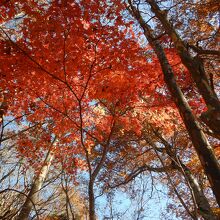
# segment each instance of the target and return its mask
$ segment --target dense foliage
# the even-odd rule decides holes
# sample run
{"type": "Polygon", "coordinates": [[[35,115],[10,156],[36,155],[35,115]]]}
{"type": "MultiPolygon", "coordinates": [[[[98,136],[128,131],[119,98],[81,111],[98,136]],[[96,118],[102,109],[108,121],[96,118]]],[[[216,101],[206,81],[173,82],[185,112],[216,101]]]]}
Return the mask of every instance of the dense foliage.
{"type": "Polygon", "coordinates": [[[165,210],[160,213],[161,219],[218,219],[220,200],[220,143],[219,60],[220,54],[217,47],[219,37],[218,2],[214,0],[200,1],[189,0],[185,1],[153,0],[127,1],[113,0],[109,1],[39,0],[5,0],[0,3],[0,142],[0,201],[0,218],[23,220],[31,218],[36,219],[148,219],[146,201],[156,195],[157,199],[168,200],[165,210]],[[130,211],[124,211],[127,200],[120,206],[114,203],[121,194],[126,195],[131,203],[130,211]],[[102,195],[101,203],[106,204],[106,210],[98,209],[97,202],[102,195]],[[166,197],[157,191],[157,187],[167,193],[166,197]]]}

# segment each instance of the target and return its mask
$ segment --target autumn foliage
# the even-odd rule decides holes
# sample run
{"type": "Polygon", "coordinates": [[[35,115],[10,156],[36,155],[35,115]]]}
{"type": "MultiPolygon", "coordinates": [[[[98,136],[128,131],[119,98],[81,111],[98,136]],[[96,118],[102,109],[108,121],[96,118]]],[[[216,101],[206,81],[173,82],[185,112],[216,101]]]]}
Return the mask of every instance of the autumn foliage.
{"type": "MultiPolygon", "coordinates": [[[[22,160],[22,175],[31,170],[33,182],[21,192],[27,196],[15,208],[21,207],[12,218],[27,219],[30,214],[40,208],[40,200],[37,196],[47,178],[55,178],[54,183],[60,178],[60,185],[66,197],[63,219],[74,219],[74,202],[68,197],[72,187],[80,190],[84,183],[86,187],[85,199],[88,209],[80,219],[88,215],[90,220],[97,219],[95,201],[98,188],[103,194],[116,190],[128,189],[135,179],[142,175],[147,176],[153,172],[157,184],[165,185],[173,202],[168,208],[184,219],[198,218],[217,219],[220,194],[217,188],[219,170],[212,171],[212,167],[219,167],[219,105],[218,101],[219,89],[219,75],[215,73],[219,55],[215,47],[216,37],[215,16],[218,11],[215,1],[206,2],[213,10],[199,3],[174,1],[170,12],[166,12],[161,4],[154,0],[143,1],[141,6],[135,1],[124,2],[119,0],[109,1],[57,1],[12,0],[1,3],[0,14],[0,103],[1,143],[5,146],[12,142],[16,160],[22,160]],[[208,16],[213,16],[213,22],[208,22],[208,16]],[[196,33],[191,33],[192,27],[196,27],[196,33]],[[196,16],[201,17],[201,22],[196,20],[196,16]],[[181,204],[181,208],[177,208],[176,203],[181,204]],[[195,38],[190,38],[191,34],[195,34],[195,38]],[[201,74],[199,81],[197,72],[201,74]]],[[[56,215],[52,215],[50,210],[52,206],[48,205],[48,210],[43,214],[36,215],[38,219],[60,219],[56,215]]],[[[0,208],[0,214],[7,219],[8,213],[0,208]]],[[[3,186],[2,193],[8,192],[3,186]]],[[[57,208],[56,197],[54,203],[57,208]]]]}

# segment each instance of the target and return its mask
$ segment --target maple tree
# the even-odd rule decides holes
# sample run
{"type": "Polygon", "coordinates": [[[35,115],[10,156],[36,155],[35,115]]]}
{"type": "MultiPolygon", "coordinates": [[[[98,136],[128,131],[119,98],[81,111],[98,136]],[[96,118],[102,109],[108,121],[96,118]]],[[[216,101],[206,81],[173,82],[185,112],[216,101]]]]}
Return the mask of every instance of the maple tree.
{"type": "MultiPolygon", "coordinates": [[[[183,161],[193,158],[190,154],[177,155],[166,140],[172,137],[176,130],[181,130],[184,122],[190,137],[181,142],[183,152],[187,152],[186,142],[191,140],[219,205],[219,163],[210,143],[202,130],[202,126],[215,138],[219,138],[219,101],[214,86],[218,81],[218,77],[211,78],[210,66],[218,60],[208,61],[203,63],[200,56],[193,57],[195,53],[214,57],[219,56],[211,41],[209,50],[194,45],[194,41],[189,41],[188,31],[182,38],[175,29],[182,28],[181,21],[177,20],[173,23],[168,19],[166,11],[160,9],[156,1],[150,1],[136,2],[130,1],[126,4],[120,1],[31,1],[5,1],[1,8],[1,67],[1,99],[0,112],[2,132],[1,141],[15,139],[19,156],[27,159],[27,163],[35,169],[35,179],[41,179],[37,190],[31,188],[20,212],[20,219],[27,219],[33,207],[30,202],[41,188],[45,177],[41,178],[42,169],[47,169],[48,163],[40,163],[43,155],[52,153],[54,170],[59,165],[70,178],[69,181],[73,181],[79,173],[87,172],[88,178],[87,182],[90,220],[96,219],[94,189],[97,178],[104,189],[110,189],[110,174],[114,169],[119,169],[119,175],[114,176],[115,183],[122,180],[127,183],[146,170],[166,172],[168,180],[189,216],[195,218],[199,215],[206,219],[215,218],[206,195],[202,193],[188,166],[183,161]],[[195,210],[200,209],[207,211],[193,213],[184,202],[177,189],[171,181],[171,175],[174,179],[181,174],[186,180],[194,198],[195,210]],[[3,114],[16,120],[18,124],[28,124],[20,132],[4,135],[5,124],[3,114]],[[139,6],[153,13],[156,18],[155,25],[150,26],[143,18],[139,6]],[[145,131],[149,129],[147,123],[162,131],[164,139],[146,136],[145,131]],[[141,27],[148,42],[141,45],[137,38],[144,38],[140,28],[134,29],[136,20],[141,27]],[[154,150],[161,140],[166,151],[161,160],[160,151],[154,150]],[[152,149],[148,151],[139,142],[145,140],[152,149]],[[134,156],[145,155],[144,165],[134,156]],[[132,171],[128,177],[121,165],[132,171]],[[51,143],[56,136],[57,143],[51,149],[51,143]],[[150,166],[155,163],[161,163],[162,167],[150,166]],[[200,115],[204,125],[194,116],[200,115]],[[35,128],[43,131],[42,133],[36,132],[35,128]],[[180,173],[175,175],[174,168],[180,173]],[[176,162],[178,166],[174,166],[172,161],[176,162]],[[203,202],[198,201],[201,196],[203,202]],[[188,47],[195,51],[189,51],[188,47]]],[[[188,8],[201,16],[201,7],[191,8],[190,1],[183,4],[176,4],[176,11],[188,8]]],[[[198,27],[201,33],[210,26],[204,18],[198,27]]],[[[216,30],[210,28],[209,34],[216,30]]],[[[195,42],[201,40],[198,35],[195,42]]],[[[194,25],[196,20],[187,25],[194,25]]],[[[207,38],[207,31],[202,37],[207,38]]],[[[195,152],[191,151],[196,159],[195,152]]],[[[215,10],[215,3],[212,3],[215,10]]]]}

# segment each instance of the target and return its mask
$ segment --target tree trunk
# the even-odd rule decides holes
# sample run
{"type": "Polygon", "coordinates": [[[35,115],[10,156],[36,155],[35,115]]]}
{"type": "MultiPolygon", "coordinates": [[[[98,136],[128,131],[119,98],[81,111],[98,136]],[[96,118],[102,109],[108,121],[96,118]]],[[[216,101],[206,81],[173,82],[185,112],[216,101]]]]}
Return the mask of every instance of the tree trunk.
{"type": "Polygon", "coordinates": [[[184,175],[190,186],[194,195],[196,203],[198,207],[199,214],[206,220],[217,220],[217,218],[213,213],[210,206],[208,201],[201,188],[197,180],[192,174],[190,170],[183,164],[181,162],[181,165],[184,171],[184,175]]]}
{"type": "MultiPolygon", "coordinates": [[[[199,209],[198,210],[200,215],[206,220],[217,220],[217,215],[216,217],[211,209],[209,202],[203,192],[197,180],[193,175],[190,170],[181,160],[177,155],[175,150],[158,132],[154,130],[154,134],[155,133],[157,137],[159,137],[163,144],[164,144],[167,155],[169,156],[172,162],[171,163],[171,169],[175,169],[179,171],[184,177],[191,192],[193,201],[194,201],[195,209],[199,209]]],[[[147,141],[148,142],[156,149],[156,147],[148,138],[147,141]]],[[[165,165],[164,167],[166,171],[170,166],[169,165],[166,169],[165,165]]],[[[196,213],[197,211],[195,210],[195,216],[197,216],[196,213]]]]}
{"type": "Polygon", "coordinates": [[[109,146],[112,134],[113,134],[115,124],[115,120],[113,118],[111,130],[107,140],[107,142],[103,147],[102,155],[99,162],[98,163],[93,172],[90,172],[90,177],[88,190],[89,198],[89,219],[91,220],[95,220],[96,218],[95,209],[95,205],[94,188],[94,184],[95,180],[101,169],[106,159],[106,158],[108,151],[109,146]]]}
{"type": "Polygon", "coordinates": [[[29,193],[25,201],[17,218],[17,220],[28,220],[30,213],[36,202],[37,198],[37,194],[41,188],[46,177],[48,173],[49,168],[53,159],[53,156],[51,152],[48,152],[47,156],[46,157],[45,162],[38,176],[36,177],[34,182],[33,183],[29,193]]]}
{"type": "Polygon", "coordinates": [[[93,187],[94,183],[91,179],[89,182],[89,187],[88,191],[89,197],[89,220],[94,220],[96,219],[95,212],[95,204],[94,191],[93,187]]]}
{"type": "Polygon", "coordinates": [[[135,17],[144,31],[144,34],[155,52],[159,60],[164,76],[165,83],[166,83],[170,92],[179,111],[188,132],[194,147],[197,153],[200,160],[202,166],[209,180],[212,189],[217,201],[217,202],[220,207],[220,166],[211,146],[210,145],[207,139],[196,120],[189,105],[177,83],[171,66],[168,61],[165,53],[159,41],[154,39],[151,29],[148,24],[144,21],[139,12],[132,4],[130,0],[128,1],[132,10],[132,13],[135,17]]]}
{"type": "Polygon", "coordinates": [[[147,0],[151,7],[152,12],[154,12],[156,16],[160,21],[164,28],[167,33],[172,40],[179,55],[183,64],[184,64],[191,74],[193,79],[196,84],[199,91],[206,103],[208,110],[207,112],[202,114],[202,119],[213,132],[219,137],[220,133],[220,102],[211,84],[205,71],[204,66],[202,60],[198,57],[192,57],[187,48],[186,44],[182,40],[167,18],[167,14],[159,8],[155,0],[147,0]]]}

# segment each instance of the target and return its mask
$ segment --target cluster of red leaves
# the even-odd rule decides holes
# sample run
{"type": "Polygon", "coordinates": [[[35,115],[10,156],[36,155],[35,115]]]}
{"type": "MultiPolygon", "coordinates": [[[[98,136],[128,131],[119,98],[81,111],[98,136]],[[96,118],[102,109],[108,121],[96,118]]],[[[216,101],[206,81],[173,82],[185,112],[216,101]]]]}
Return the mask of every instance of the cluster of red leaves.
{"type": "MultiPolygon", "coordinates": [[[[27,113],[26,119],[32,123],[49,121],[51,123],[50,130],[51,134],[59,137],[60,147],[56,146],[54,150],[57,161],[61,162],[65,161],[64,168],[71,167],[77,163],[77,154],[84,154],[81,146],[90,141],[105,142],[112,130],[113,121],[116,126],[114,137],[120,137],[122,131],[133,131],[139,136],[141,132],[143,120],[147,119],[159,126],[164,126],[169,134],[175,123],[172,118],[176,116],[175,109],[163,81],[160,67],[156,59],[148,62],[143,48],[132,37],[127,37],[127,33],[130,32],[130,23],[126,23],[121,16],[122,4],[116,4],[110,1],[83,1],[71,3],[67,1],[56,1],[49,3],[42,1],[13,1],[8,5],[3,7],[3,13],[6,7],[12,12],[5,17],[5,22],[15,19],[15,15],[22,12],[23,16],[14,30],[13,34],[5,29],[4,37],[1,39],[0,48],[1,75],[3,80],[2,89],[8,92],[9,96],[7,101],[9,106],[8,113],[15,116],[27,113]],[[169,105],[170,110],[166,112],[163,108],[169,105]],[[148,97],[148,101],[143,102],[142,97],[148,97]]],[[[28,140],[18,142],[20,153],[33,160],[41,158],[43,153],[39,148],[49,147],[43,143],[34,145],[28,140]]],[[[189,85],[190,79],[185,69],[179,64],[179,59],[171,49],[166,52],[171,57],[172,65],[176,65],[175,69],[178,79],[182,85],[183,89],[189,85]]],[[[91,148],[91,144],[86,147],[91,148]]]]}

